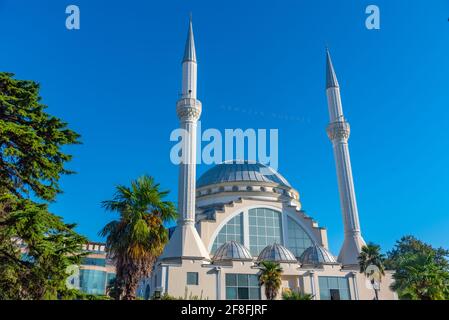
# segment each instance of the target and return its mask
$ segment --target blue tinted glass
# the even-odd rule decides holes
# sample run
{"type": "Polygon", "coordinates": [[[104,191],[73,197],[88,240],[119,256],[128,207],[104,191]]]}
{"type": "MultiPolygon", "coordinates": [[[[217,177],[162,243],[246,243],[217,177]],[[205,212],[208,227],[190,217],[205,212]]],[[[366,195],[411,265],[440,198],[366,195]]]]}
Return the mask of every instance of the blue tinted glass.
{"type": "Polygon", "coordinates": [[[249,291],[249,299],[254,300],[260,300],[260,289],[258,288],[250,288],[249,291]]]}
{"type": "Polygon", "coordinates": [[[226,290],[226,299],[231,300],[233,299],[237,299],[237,288],[233,287],[227,287],[226,290]]]}
{"type": "Polygon", "coordinates": [[[96,258],[86,257],[82,259],[82,265],[103,266],[106,266],[106,259],[104,258],[96,258]]]}
{"type": "Polygon", "coordinates": [[[257,275],[249,275],[249,286],[256,287],[260,286],[259,285],[259,280],[257,275]]]}
{"type": "Polygon", "coordinates": [[[288,235],[287,248],[291,250],[296,257],[300,257],[304,250],[308,248],[312,245],[312,241],[302,227],[295,221],[291,218],[289,216],[287,220],[288,230],[288,235]]]}
{"type": "Polygon", "coordinates": [[[198,285],[198,273],[196,272],[187,272],[187,285],[198,285]]]}
{"type": "Polygon", "coordinates": [[[226,274],[226,286],[236,286],[237,284],[237,278],[236,280],[237,275],[235,274],[226,274]]]}
{"type": "Polygon", "coordinates": [[[80,269],[80,289],[84,292],[90,294],[105,294],[106,288],[106,272],[97,270],[90,270],[80,269]]]}
{"type": "Polygon", "coordinates": [[[242,299],[245,300],[249,299],[249,290],[246,286],[246,288],[243,288],[239,287],[238,290],[238,299],[242,299]]]}
{"type": "Polygon", "coordinates": [[[240,274],[238,275],[237,284],[239,287],[244,286],[248,286],[248,275],[244,274],[240,274]]]}
{"type": "Polygon", "coordinates": [[[219,247],[228,241],[232,240],[237,242],[243,244],[243,239],[242,224],[243,214],[240,213],[229,221],[226,225],[222,227],[214,241],[212,247],[212,254],[214,254],[219,247]]]}

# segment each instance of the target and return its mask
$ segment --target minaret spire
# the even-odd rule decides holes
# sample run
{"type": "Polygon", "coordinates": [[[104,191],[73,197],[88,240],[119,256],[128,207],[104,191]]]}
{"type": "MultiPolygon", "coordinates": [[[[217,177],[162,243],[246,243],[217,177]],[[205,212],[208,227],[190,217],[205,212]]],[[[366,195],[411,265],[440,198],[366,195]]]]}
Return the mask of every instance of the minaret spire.
{"type": "Polygon", "coordinates": [[[188,33],[182,65],[182,94],[177,103],[176,111],[180,122],[180,127],[184,133],[182,149],[182,159],[179,166],[178,189],[178,208],[179,218],[177,226],[160,259],[181,259],[185,258],[202,260],[210,258],[208,253],[195,227],[196,193],[196,154],[197,132],[197,122],[200,117],[202,109],[202,104],[197,98],[197,65],[192,24],[192,20],[190,18],[188,33]]]}
{"type": "Polygon", "coordinates": [[[326,48],[326,89],[328,89],[334,87],[339,87],[339,85],[335,71],[332,62],[329,50],[330,49],[326,48]]]}
{"type": "Polygon", "coordinates": [[[187,38],[185,46],[184,56],[183,58],[183,62],[190,61],[196,62],[196,54],[194,38],[192,21],[192,17],[190,13],[190,15],[189,26],[187,38]]]}
{"type": "Polygon", "coordinates": [[[332,141],[336,165],[341,207],[343,217],[344,229],[344,242],[339,255],[338,261],[347,266],[358,266],[358,257],[365,242],[361,235],[360,225],[357,206],[351,166],[348,142],[350,134],[350,127],[343,114],[339,85],[330,55],[329,50],[326,50],[326,90],[330,119],[330,123],[327,128],[328,137],[332,141]]]}

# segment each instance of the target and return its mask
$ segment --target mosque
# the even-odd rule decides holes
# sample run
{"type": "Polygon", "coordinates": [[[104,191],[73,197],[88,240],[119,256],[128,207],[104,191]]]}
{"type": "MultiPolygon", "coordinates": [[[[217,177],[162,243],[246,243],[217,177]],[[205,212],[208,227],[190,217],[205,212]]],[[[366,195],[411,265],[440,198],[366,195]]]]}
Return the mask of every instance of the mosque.
{"type": "MultiPolygon", "coordinates": [[[[178,207],[180,218],[161,257],[157,261],[151,276],[140,285],[147,297],[166,293],[174,297],[196,296],[213,300],[238,299],[265,299],[264,291],[259,284],[260,261],[274,261],[279,263],[283,269],[281,291],[290,290],[312,295],[314,300],[372,300],[375,295],[373,286],[364,274],[360,273],[357,260],[364,242],[360,228],[348,146],[350,127],[343,115],[339,84],[328,50],[326,56],[326,90],[330,120],[326,131],[333,147],[344,227],[344,241],[338,256],[334,256],[329,250],[326,228],[322,227],[302,210],[299,193],[281,174],[262,164],[248,161],[230,161],[219,164],[206,171],[197,181],[196,174],[196,147],[197,123],[202,113],[202,104],[197,98],[197,63],[192,25],[190,22],[182,65],[182,95],[177,103],[176,110],[182,128],[187,132],[185,161],[179,165],[178,207]]],[[[396,294],[388,288],[392,282],[392,274],[387,271],[380,284],[376,285],[380,299],[397,299],[396,294]]]]}

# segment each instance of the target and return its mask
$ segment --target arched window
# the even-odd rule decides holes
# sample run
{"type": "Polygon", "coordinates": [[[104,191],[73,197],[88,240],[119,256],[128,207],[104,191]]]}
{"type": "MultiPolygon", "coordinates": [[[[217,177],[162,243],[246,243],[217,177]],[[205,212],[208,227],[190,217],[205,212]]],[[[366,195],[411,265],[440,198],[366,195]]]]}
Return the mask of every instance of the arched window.
{"type": "Polygon", "coordinates": [[[300,225],[295,221],[289,217],[287,219],[288,231],[288,235],[287,248],[298,258],[300,257],[304,250],[310,247],[313,243],[311,239],[300,225]]]}
{"type": "Polygon", "coordinates": [[[243,244],[243,214],[241,213],[234,217],[229,221],[222,227],[215,239],[211,251],[213,255],[217,249],[222,245],[228,241],[235,241],[239,243],[243,244]]]}
{"type": "Polygon", "coordinates": [[[275,243],[282,244],[282,231],[281,214],[280,212],[265,208],[257,208],[248,210],[249,224],[249,241],[250,239],[249,247],[250,251],[253,256],[258,256],[261,251],[268,245],[275,243]]]}

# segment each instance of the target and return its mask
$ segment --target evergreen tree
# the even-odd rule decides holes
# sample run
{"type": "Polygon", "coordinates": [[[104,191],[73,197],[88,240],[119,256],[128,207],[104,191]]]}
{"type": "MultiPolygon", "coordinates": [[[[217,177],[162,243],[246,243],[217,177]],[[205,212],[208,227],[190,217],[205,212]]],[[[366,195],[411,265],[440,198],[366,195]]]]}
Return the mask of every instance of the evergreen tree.
{"type": "Polygon", "coordinates": [[[68,290],[65,284],[67,277],[66,268],[70,265],[79,264],[82,254],[80,245],[87,240],[74,231],[75,225],[64,223],[62,219],[49,212],[47,202],[55,200],[57,194],[61,192],[59,181],[61,175],[73,173],[63,166],[72,158],[60,149],[64,146],[78,143],[79,135],[68,128],[66,123],[45,112],[46,106],[41,103],[38,84],[32,81],[15,79],[13,74],[0,72],[0,299],[54,299],[62,297],[68,290]]]}

